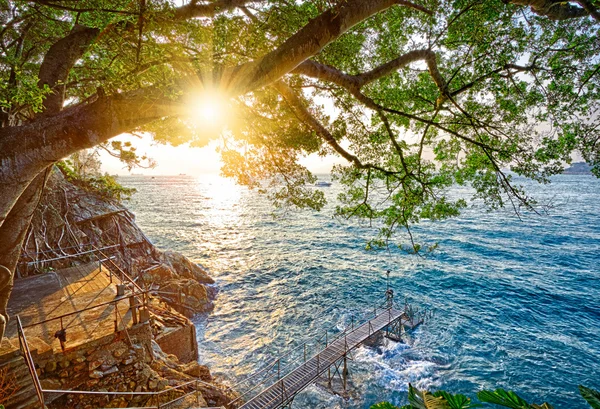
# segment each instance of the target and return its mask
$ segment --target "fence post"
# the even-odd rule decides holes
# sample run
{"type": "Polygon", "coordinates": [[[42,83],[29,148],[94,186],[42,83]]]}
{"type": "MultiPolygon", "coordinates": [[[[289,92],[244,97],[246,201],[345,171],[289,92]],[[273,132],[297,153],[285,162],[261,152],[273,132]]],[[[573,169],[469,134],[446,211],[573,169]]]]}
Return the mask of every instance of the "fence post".
{"type": "Polygon", "coordinates": [[[306,342],[304,345],[304,364],[306,361],[306,342]]]}
{"type": "Polygon", "coordinates": [[[133,295],[129,297],[130,310],[132,319],[132,321],[133,325],[137,325],[138,323],[137,309],[136,302],[137,304],[136,297],[133,295]]]}
{"type": "Polygon", "coordinates": [[[118,332],[118,303],[114,303],[115,314],[114,327],[114,331],[117,332],[118,332]]]}

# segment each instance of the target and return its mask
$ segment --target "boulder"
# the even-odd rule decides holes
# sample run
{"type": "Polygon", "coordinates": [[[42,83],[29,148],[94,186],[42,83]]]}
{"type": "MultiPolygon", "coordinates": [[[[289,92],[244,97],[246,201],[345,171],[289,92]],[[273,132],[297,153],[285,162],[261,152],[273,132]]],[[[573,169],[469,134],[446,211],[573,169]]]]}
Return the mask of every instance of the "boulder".
{"type": "Polygon", "coordinates": [[[180,277],[189,278],[201,283],[213,284],[214,280],[210,277],[206,271],[196,264],[193,263],[180,253],[172,251],[165,251],[162,255],[165,263],[171,267],[180,277]]]}
{"type": "Polygon", "coordinates": [[[186,374],[202,380],[208,382],[212,380],[208,367],[201,365],[197,362],[193,361],[183,366],[183,372],[186,374]]]}

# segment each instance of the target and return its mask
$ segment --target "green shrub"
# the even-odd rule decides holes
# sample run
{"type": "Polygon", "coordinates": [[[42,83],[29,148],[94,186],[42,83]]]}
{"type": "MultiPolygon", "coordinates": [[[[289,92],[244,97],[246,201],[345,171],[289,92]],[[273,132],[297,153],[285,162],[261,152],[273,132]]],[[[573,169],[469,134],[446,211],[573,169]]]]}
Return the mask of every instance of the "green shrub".
{"type": "Polygon", "coordinates": [[[111,199],[120,202],[124,200],[128,200],[137,190],[133,188],[127,188],[123,186],[112,176],[108,174],[100,175],[84,176],[75,170],[70,160],[64,160],[56,163],[57,168],[59,169],[68,181],[81,188],[89,192],[95,193],[106,199],[111,199]]]}
{"type": "MultiPolygon", "coordinates": [[[[425,391],[421,391],[409,384],[408,398],[409,404],[399,408],[387,402],[377,403],[369,409],[467,409],[484,406],[479,403],[472,403],[470,398],[460,394],[453,395],[445,391],[439,391],[432,393],[425,391]]],[[[477,393],[478,401],[512,409],[554,409],[549,403],[535,404],[530,404],[513,392],[500,389],[494,391],[484,390],[477,393]]],[[[600,409],[600,392],[580,385],[579,390],[581,395],[593,409],[600,409]]]]}

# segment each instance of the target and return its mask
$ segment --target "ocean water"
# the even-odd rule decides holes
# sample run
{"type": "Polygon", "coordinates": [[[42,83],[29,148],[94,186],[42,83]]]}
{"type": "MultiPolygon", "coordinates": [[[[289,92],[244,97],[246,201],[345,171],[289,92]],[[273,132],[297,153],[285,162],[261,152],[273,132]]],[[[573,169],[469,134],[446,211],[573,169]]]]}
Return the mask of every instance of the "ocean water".
{"type": "MultiPolygon", "coordinates": [[[[537,404],[547,400],[558,409],[587,408],[576,388],[580,383],[600,390],[600,181],[590,176],[566,175],[555,177],[550,185],[527,184],[529,191],[542,202],[552,204],[547,215],[524,214],[521,221],[509,209],[489,213],[476,202],[458,218],[440,222],[422,222],[414,230],[424,242],[439,242],[438,250],[423,259],[397,249],[365,251],[364,243],[374,231],[358,222],[332,218],[338,187],[323,188],[330,203],[322,212],[302,211],[273,216],[273,209],[265,198],[218,176],[186,177],[121,177],[121,183],[139,190],[128,206],[136,213],[138,224],[160,249],[176,249],[207,268],[216,280],[218,292],[213,313],[196,317],[201,362],[210,366],[212,373],[232,385],[272,362],[279,354],[291,352],[281,366],[299,358],[302,352],[293,348],[333,328],[328,337],[349,323],[352,315],[361,313],[384,295],[386,270],[391,270],[390,281],[398,300],[409,299],[413,305],[434,310],[433,317],[408,336],[406,344],[387,341],[384,345],[358,348],[349,364],[351,388],[346,400],[319,385],[309,387],[293,401],[296,408],[368,408],[374,403],[386,399],[397,405],[405,403],[408,383],[431,390],[442,389],[474,396],[479,389],[508,388],[537,404]]],[[[276,374],[276,366],[265,372],[269,377],[276,374]]],[[[466,196],[464,188],[453,193],[466,196]]]]}

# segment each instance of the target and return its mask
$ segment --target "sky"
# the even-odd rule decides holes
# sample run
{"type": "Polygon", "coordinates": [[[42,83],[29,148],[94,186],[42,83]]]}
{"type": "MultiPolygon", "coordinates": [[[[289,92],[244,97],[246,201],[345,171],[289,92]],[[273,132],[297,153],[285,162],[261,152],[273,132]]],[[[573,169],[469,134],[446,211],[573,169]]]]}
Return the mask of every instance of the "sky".
{"type": "MultiPolygon", "coordinates": [[[[217,144],[214,142],[203,148],[190,148],[187,144],[176,147],[169,145],[158,144],[147,134],[141,138],[130,135],[123,135],[113,139],[125,142],[129,141],[135,146],[139,155],[146,155],[157,162],[157,166],[152,169],[135,168],[130,172],[122,162],[103,151],[99,154],[102,162],[102,171],[114,175],[128,175],[132,174],[154,175],[175,175],[184,174],[194,176],[205,174],[219,174],[221,166],[220,156],[216,151],[217,144]]],[[[344,159],[332,156],[322,158],[315,154],[302,159],[301,163],[315,174],[326,174],[330,172],[333,165],[347,163],[344,159]]]]}
{"type": "MultiPolygon", "coordinates": [[[[215,150],[217,146],[216,140],[204,148],[192,148],[186,144],[175,147],[154,142],[150,134],[142,134],[141,137],[125,134],[112,139],[127,142],[131,142],[140,156],[145,155],[155,160],[158,165],[152,169],[135,168],[130,172],[118,159],[113,157],[105,151],[101,151],[102,171],[114,175],[128,175],[132,174],[155,175],[175,175],[184,174],[194,176],[202,174],[219,174],[221,166],[220,156],[215,150]]],[[[202,126],[210,126],[211,122],[218,124],[228,123],[226,105],[220,97],[213,93],[207,92],[190,102],[192,119],[199,120],[202,126]]],[[[316,174],[329,174],[334,164],[348,164],[345,159],[335,156],[320,157],[316,153],[300,160],[300,163],[316,174]]],[[[310,90],[305,90],[306,96],[313,99],[316,104],[321,105],[328,116],[335,118],[339,113],[331,101],[326,98],[313,96],[310,90]]]]}

